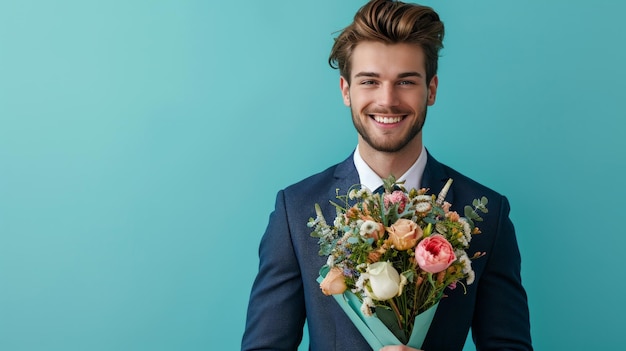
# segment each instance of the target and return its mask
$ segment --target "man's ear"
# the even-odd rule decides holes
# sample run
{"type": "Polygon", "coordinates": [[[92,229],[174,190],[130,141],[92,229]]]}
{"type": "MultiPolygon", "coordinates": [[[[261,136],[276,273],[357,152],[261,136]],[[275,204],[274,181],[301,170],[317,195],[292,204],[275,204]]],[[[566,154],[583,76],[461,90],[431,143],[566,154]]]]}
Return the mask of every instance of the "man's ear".
{"type": "Polygon", "coordinates": [[[434,76],[433,76],[428,86],[428,96],[427,105],[430,106],[434,104],[436,100],[436,96],[438,84],[438,76],[436,75],[434,76]]]}
{"type": "Polygon", "coordinates": [[[342,76],[340,78],[340,88],[343,99],[344,104],[349,107],[351,106],[349,84],[346,79],[342,76]]]}

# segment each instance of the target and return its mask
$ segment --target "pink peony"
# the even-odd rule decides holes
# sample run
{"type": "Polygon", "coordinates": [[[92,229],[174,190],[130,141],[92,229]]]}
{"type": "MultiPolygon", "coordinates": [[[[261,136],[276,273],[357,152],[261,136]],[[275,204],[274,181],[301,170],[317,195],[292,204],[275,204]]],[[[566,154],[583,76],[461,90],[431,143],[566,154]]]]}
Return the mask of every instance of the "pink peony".
{"type": "Polygon", "coordinates": [[[404,211],[407,201],[408,203],[408,198],[404,192],[399,190],[395,190],[397,191],[394,191],[390,194],[385,194],[384,197],[384,203],[386,207],[388,207],[392,204],[398,204],[398,213],[402,213],[404,211]]]}
{"type": "Polygon", "coordinates": [[[415,252],[415,258],[420,268],[427,272],[434,273],[438,273],[448,268],[456,259],[452,245],[441,235],[437,234],[424,238],[417,246],[415,252]]]}

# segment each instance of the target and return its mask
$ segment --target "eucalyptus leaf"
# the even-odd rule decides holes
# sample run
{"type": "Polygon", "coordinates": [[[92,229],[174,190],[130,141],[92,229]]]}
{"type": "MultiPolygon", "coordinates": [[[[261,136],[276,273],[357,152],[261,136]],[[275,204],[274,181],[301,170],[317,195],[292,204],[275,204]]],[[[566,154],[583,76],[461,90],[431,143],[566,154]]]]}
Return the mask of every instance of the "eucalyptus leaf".
{"type": "Polygon", "coordinates": [[[445,214],[444,210],[442,208],[438,207],[433,207],[432,210],[433,213],[438,216],[444,216],[445,214]]]}
{"type": "Polygon", "coordinates": [[[436,224],[437,222],[434,218],[430,217],[426,217],[422,220],[425,222],[431,224],[436,224]]]}
{"type": "Polygon", "coordinates": [[[347,240],[347,242],[353,244],[357,244],[359,242],[359,238],[351,236],[347,240]]]}
{"type": "Polygon", "coordinates": [[[468,218],[472,218],[472,214],[474,213],[472,207],[467,205],[467,206],[464,207],[464,216],[468,218]]]}
{"type": "Polygon", "coordinates": [[[320,243],[320,248],[319,255],[323,256],[327,256],[330,255],[335,245],[334,245],[331,243],[320,243]]]}

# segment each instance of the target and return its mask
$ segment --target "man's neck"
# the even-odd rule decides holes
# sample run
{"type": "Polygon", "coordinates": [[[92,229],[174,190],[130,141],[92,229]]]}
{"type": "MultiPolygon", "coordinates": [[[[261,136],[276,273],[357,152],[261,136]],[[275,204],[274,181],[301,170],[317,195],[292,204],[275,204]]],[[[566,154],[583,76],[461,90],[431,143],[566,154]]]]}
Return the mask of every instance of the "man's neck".
{"type": "Polygon", "coordinates": [[[408,144],[401,151],[390,153],[382,152],[372,149],[365,141],[360,138],[358,146],[360,155],[370,168],[381,178],[386,178],[390,175],[393,175],[397,178],[403,175],[417,160],[422,150],[422,140],[418,136],[408,144]]]}

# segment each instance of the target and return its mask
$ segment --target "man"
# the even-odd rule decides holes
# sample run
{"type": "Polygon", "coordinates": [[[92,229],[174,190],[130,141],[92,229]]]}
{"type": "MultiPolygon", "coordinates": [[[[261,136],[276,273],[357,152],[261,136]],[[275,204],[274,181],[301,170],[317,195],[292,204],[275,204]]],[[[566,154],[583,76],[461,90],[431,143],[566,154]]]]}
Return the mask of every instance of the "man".
{"type": "MultiPolygon", "coordinates": [[[[375,0],[368,3],[356,13],[353,23],[340,34],[333,47],[329,62],[340,71],[340,86],[344,104],[351,108],[353,122],[358,133],[358,144],[354,153],[343,162],[278,192],[276,206],[259,249],[260,261],[259,272],[252,289],[245,332],[242,344],[242,350],[296,350],[301,340],[305,319],[308,323],[310,350],[370,350],[369,346],[333,298],[323,295],[316,280],[320,268],[327,259],[318,255],[317,239],[310,237],[311,230],[306,224],[310,217],[315,217],[314,204],[319,202],[327,218],[334,218],[335,210],[329,203],[339,189],[344,192],[354,184],[360,184],[374,190],[383,184],[381,179],[393,174],[405,182],[406,189],[423,187],[438,191],[450,177],[454,182],[446,200],[453,204],[452,210],[462,213],[462,206],[483,195],[489,199],[489,212],[480,224],[482,233],[472,240],[468,253],[470,257],[476,252],[487,252],[485,256],[473,262],[476,280],[465,289],[446,290],[446,296],[440,303],[422,348],[427,351],[462,350],[471,326],[473,340],[479,350],[532,350],[526,294],[521,284],[520,271],[520,256],[506,198],[438,162],[427,152],[422,143],[422,129],[426,116],[427,107],[435,103],[438,84],[437,61],[444,34],[444,27],[437,14],[430,8],[396,1],[375,0]]],[[[412,350],[402,345],[384,347],[383,351],[412,350]]]]}

